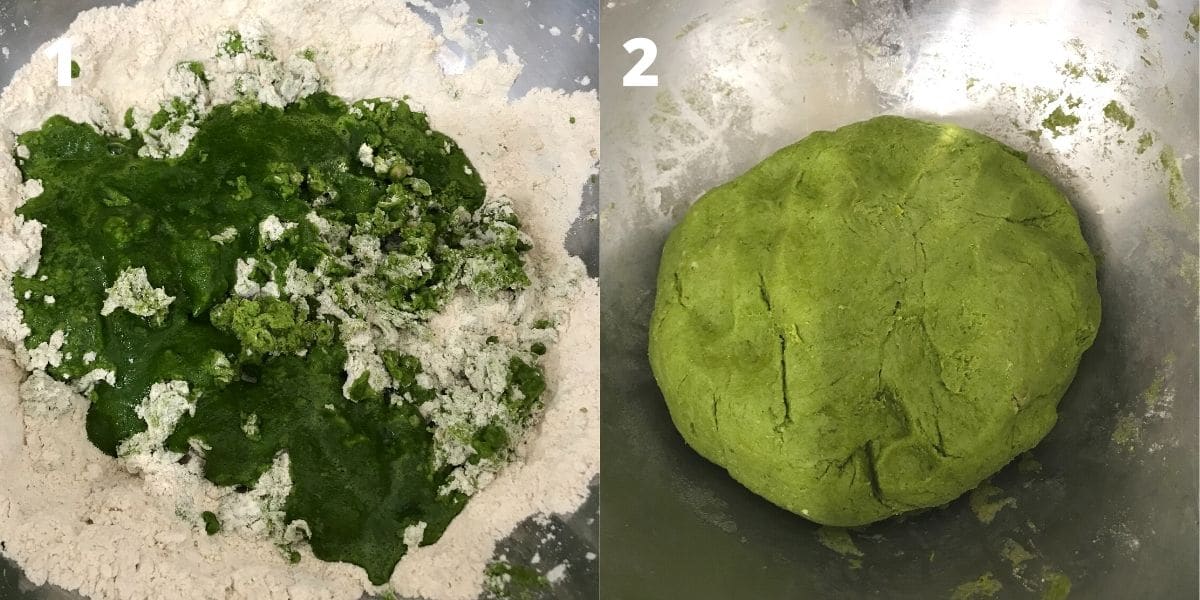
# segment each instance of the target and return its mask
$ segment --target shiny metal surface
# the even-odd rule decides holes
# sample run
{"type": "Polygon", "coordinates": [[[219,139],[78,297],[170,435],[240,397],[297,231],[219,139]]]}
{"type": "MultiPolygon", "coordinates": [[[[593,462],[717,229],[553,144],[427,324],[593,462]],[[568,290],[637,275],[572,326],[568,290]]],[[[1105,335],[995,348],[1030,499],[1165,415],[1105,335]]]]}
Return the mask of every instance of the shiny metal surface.
{"type": "Polygon", "coordinates": [[[1040,598],[1055,572],[1070,577],[1072,598],[1197,598],[1197,44],[1188,18],[1196,3],[1181,0],[976,2],[951,0],[675,1],[622,0],[602,10],[602,296],[604,555],[604,599],[654,598],[946,598],[988,573],[1001,585],[996,598],[1040,598]],[[943,508],[849,532],[862,556],[842,556],[821,544],[813,525],[756,497],[687,448],[672,426],[647,364],[646,345],[658,260],[666,234],[696,197],[814,130],[828,129],[885,112],[971,126],[1030,153],[1030,162],[1057,182],[1080,213],[1085,236],[1097,256],[1104,311],[1100,334],[1061,405],[1059,424],[1031,454],[1041,468],[1009,466],[991,480],[1006,500],[990,525],[974,515],[965,496],[943,508]],[[621,77],[634,63],[621,44],[634,36],[656,41],[659,88],[621,88],[621,77]],[[1170,172],[1159,159],[1168,145],[1179,156],[1184,190],[1170,200],[1170,172]],[[1058,106],[1082,120],[1056,137],[1041,122],[1058,106]],[[1102,108],[1115,99],[1137,119],[1129,132],[1106,118],[1102,108]],[[1013,560],[1011,541],[1030,552],[1028,560],[1013,560]],[[1139,155],[1137,139],[1151,133],[1154,144],[1139,155]]]}
{"type": "MultiPolygon", "coordinates": [[[[522,0],[472,2],[468,19],[486,32],[488,44],[501,51],[510,45],[526,64],[510,95],[517,98],[536,86],[568,90],[596,90],[598,78],[598,7],[592,0],[565,0],[552,3],[528,4],[522,0]],[[566,33],[559,36],[550,35],[546,29],[555,25],[566,33]],[[577,26],[583,30],[579,42],[571,36],[577,26]]],[[[528,566],[541,573],[563,562],[569,563],[564,578],[544,591],[544,596],[572,600],[597,598],[599,584],[598,561],[583,558],[589,552],[598,553],[598,489],[593,483],[589,500],[573,515],[551,515],[548,520],[528,519],[508,537],[497,544],[495,556],[504,556],[511,564],[528,566]],[[535,554],[541,559],[530,565],[535,554]]],[[[135,4],[137,0],[0,0],[0,87],[4,86],[40,45],[62,34],[79,13],[93,7],[135,4]]],[[[581,190],[580,216],[565,243],[570,253],[582,259],[593,277],[598,273],[598,224],[594,217],[598,203],[597,185],[593,180],[581,190]]],[[[0,546],[0,600],[80,600],[80,596],[52,585],[34,586],[22,575],[20,568],[4,557],[0,546]]],[[[456,46],[450,48],[456,62],[471,65],[476,57],[456,46]]],[[[441,29],[435,14],[417,9],[437,29],[441,29]]],[[[434,7],[449,7],[455,0],[429,0],[434,7]]]]}

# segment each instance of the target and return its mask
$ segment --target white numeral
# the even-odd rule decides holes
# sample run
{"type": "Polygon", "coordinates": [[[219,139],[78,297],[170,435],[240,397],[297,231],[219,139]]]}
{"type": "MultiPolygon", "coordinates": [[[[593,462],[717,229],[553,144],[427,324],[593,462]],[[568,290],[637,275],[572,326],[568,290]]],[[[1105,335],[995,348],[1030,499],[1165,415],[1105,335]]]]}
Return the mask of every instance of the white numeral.
{"type": "Polygon", "coordinates": [[[631,54],[638,50],[643,53],[641,57],[625,75],[623,79],[623,85],[627,87],[658,87],[658,76],[645,74],[646,70],[653,64],[657,56],[657,46],[652,40],[645,38],[634,38],[625,42],[623,46],[626,51],[631,54]]]}
{"type": "Polygon", "coordinates": [[[57,57],[57,85],[61,87],[70,87],[72,84],[72,42],[69,38],[63,37],[57,40],[45,50],[45,55],[51,58],[57,57]]]}

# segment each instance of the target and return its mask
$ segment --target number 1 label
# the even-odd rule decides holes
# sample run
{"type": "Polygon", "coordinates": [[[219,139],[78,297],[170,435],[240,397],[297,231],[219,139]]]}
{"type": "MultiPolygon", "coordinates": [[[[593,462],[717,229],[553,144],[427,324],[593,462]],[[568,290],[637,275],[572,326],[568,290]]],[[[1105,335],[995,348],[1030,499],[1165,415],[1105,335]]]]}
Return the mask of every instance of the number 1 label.
{"type": "Polygon", "coordinates": [[[45,55],[51,58],[57,58],[57,85],[60,87],[70,87],[72,84],[72,41],[66,37],[62,37],[57,40],[45,50],[45,55]]]}

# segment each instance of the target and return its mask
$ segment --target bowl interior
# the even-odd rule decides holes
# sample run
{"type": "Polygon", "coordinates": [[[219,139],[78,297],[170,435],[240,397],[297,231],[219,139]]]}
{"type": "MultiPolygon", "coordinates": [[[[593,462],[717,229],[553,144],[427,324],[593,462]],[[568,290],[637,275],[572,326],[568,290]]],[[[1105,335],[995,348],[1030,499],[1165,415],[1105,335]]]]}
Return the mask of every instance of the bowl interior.
{"type": "Polygon", "coordinates": [[[706,0],[688,3],[620,2],[603,12],[603,218],[601,226],[604,499],[605,597],[926,598],[1000,586],[999,597],[1036,597],[1069,579],[1073,598],[1195,597],[1197,592],[1197,50],[1193,3],[1183,1],[1042,3],[892,0],[730,3],[706,0]],[[1031,163],[1059,185],[1080,215],[1085,237],[1098,259],[1103,315],[1100,332],[1061,404],[1058,424],[1037,448],[990,479],[995,492],[962,497],[945,507],[849,532],[854,551],[818,536],[818,527],[757,497],[689,449],[675,431],[648,367],[646,345],[658,258],[666,235],[695,198],[814,130],[831,129],[885,112],[969,126],[1029,153],[1031,163]],[[635,61],[620,45],[633,36],[656,41],[658,88],[621,88],[621,77],[635,61]],[[1042,122],[1058,107],[1081,122],[1054,135],[1042,122]],[[1116,100],[1136,121],[1129,130],[1103,113],[1116,100]]]}

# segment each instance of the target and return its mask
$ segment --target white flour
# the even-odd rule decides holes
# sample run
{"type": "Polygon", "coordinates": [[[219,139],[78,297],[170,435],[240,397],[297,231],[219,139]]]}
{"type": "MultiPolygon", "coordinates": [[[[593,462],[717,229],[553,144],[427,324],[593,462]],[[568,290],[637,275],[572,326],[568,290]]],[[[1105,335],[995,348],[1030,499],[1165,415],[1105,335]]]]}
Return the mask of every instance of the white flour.
{"type": "MultiPolygon", "coordinates": [[[[152,0],[133,7],[88,11],[68,30],[82,74],[69,89],[55,86],[55,63],[38,51],[0,97],[0,335],[13,341],[26,335],[9,286],[13,272],[36,273],[41,228],[15,218],[12,210],[39,190],[23,184],[11,156],[20,152],[13,134],[36,128],[54,113],[116,131],[125,109],[133,106],[138,119],[152,113],[163,99],[182,93],[167,78],[179,61],[210,58],[219,32],[249,22],[262,28],[279,56],[291,56],[309,47],[316,50],[315,62],[328,91],[348,99],[409,96],[414,107],[427,113],[434,128],[454,138],[476,166],[493,196],[509,196],[535,246],[526,269],[548,295],[542,310],[556,314],[560,337],[542,360],[548,386],[542,423],[514,462],[473,498],[436,545],[412,549],[397,567],[389,586],[399,595],[457,599],[477,596],[496,542],[530,514],[570,512],[580,505],[599,466],[598,289],[561,245],[577,212],[579,192],[597,160],[598,106],[595,94],[536,90],[512,102],[506,96],[521,67],[511,50],[446,74],[438,61],[443,39],[402,3],[371,0],[152,0]]],[[[40,376],[22,383],[28,360],[53,360],[53,347],[34,357],[19,346],[0,355],[0,537],[3,553],[19,562],[34,583],[49,581],[93,598],[358,598],[364,590],[375,591],[359,567],[317,560],[302,546],[302,562],[292,565],[270,541],[231,533],[207,536],[201,524],[180,518],[194,502],[220,502],[223,520],[272,523],[277,515],[262,515],[195,477],[195,468],[164,461],[143,464],[137,477],[92,446],[83,431],[87,402],[68,386],[40,376]]],[[[435,341],[475,343],[473,322],[488,316],[453,304],[432,328],[435,341]]],[[[465,7],[460,2],[443,22],[447,38],[464,39],[465,7]]],[[[163,140],[166,153],[176,140],[163,140]]]]}

